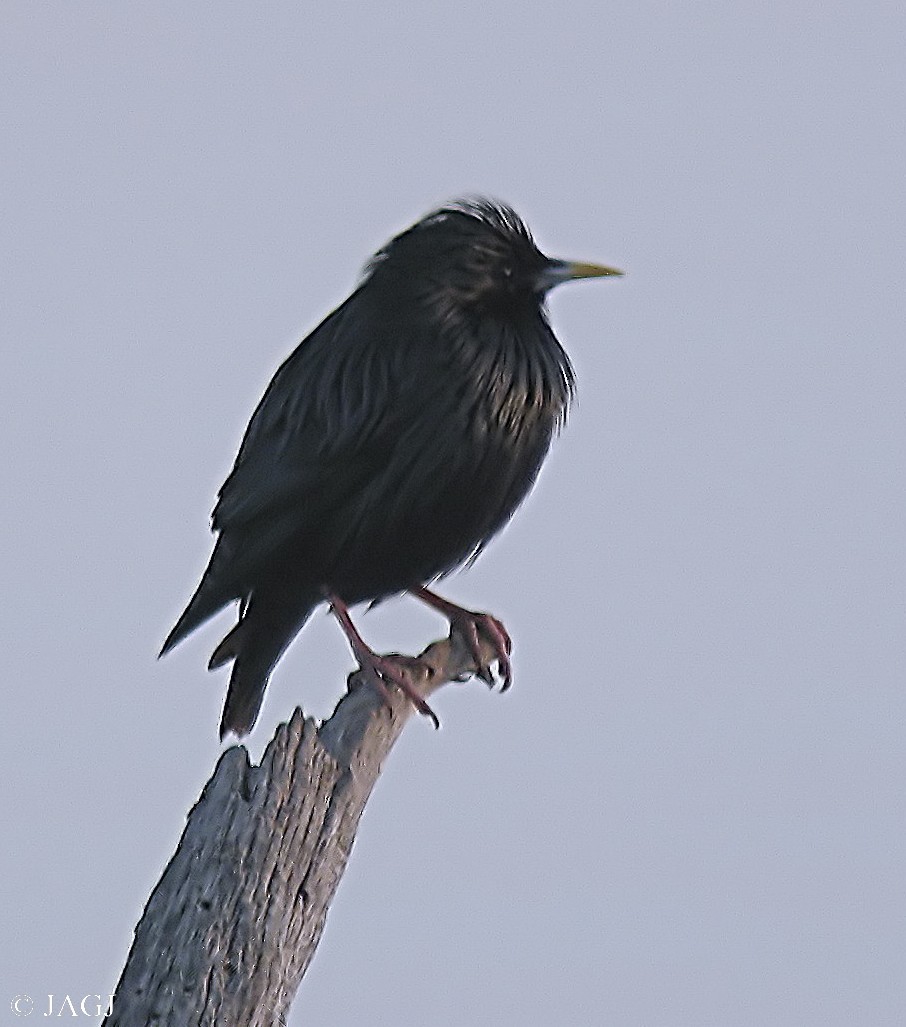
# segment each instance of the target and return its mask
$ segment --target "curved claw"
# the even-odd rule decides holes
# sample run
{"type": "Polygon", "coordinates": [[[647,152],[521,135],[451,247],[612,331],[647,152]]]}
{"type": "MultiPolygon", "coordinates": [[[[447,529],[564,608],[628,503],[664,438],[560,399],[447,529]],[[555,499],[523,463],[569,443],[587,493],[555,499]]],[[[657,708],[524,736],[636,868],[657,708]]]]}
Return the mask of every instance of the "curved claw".
{"type": "Polygon", "coordinates": [[[379,655],[373,653],[369,655],[358,654],[363,671],[376,685],[385,700],[389,705],[390,698],[386,685],[387,680],[399,687],[419,712],[430,719],[436,730],[440,728],[440,720],[426,701],[414,688],[410,679],[410,672],[416,664],[420,669],[430,671],[425,664],[411,658],[393,655],[379,655]]]}
{"type": "Polygon", "coordinates": [[[489,667],[479,667],[475,675],[486,684],[489,688],[493,688],[495,681],[493,673],[489,667]]]}
{"type": "Polygon", "coordinates": [[[464,609],[423,587],[419,586],[410,590],[415,596],[447,617],[451,624],[451,628],[458,630],[475,662],[477,676],[492,688],[494,683],[494,677],[490,664],[483,659],[480,635],[484,635],[486,641],[490,642],[501,681],[501,691],[507,690],[512,685],[512,666],[509,657],[512,647],[512,640],[502,623],[493,616],[464,609]]]}
{"type": "Polygon", "coordinates": [[[481,650],[480,634],[484,634],[494,649],[501,685],[501,691],[505,691],[512,685],[512,666],[509,657],[512,647],[512,641],[502,623],[490,614],[469,613],[453,618],[452,625],[462,631],[477,666],[477,675],[492,688],[495,681],[490,665],[484,663],[481,650]]]}

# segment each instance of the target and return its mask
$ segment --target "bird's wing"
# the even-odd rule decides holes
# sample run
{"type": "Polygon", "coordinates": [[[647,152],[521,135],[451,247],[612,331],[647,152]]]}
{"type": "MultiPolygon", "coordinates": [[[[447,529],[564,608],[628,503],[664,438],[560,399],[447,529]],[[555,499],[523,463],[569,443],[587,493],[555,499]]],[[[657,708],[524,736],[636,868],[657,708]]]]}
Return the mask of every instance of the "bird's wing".
{"type": "Polygon", "coordinates": [[[314,330],[278,370],[250,421],[234,467],[220,491],[212,520],[214,530],[252,535],[249,539],[258,556],[273,551],[289,538],[316,527],[391,460],[401,426],[411,414],[410,406],[416,401],[412,384],[406,382],[397,350],[406,343],[386,337],[386,330],[366,308],[359,290],[314,330]]]}

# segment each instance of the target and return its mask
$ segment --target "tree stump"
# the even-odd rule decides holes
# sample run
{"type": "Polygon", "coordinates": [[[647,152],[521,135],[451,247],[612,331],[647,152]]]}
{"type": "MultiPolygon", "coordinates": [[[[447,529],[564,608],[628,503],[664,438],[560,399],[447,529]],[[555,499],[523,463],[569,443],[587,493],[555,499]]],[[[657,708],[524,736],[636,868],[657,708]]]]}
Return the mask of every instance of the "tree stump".
{"type": "MultiPolygon", "coordinates": [[[[257,766],[251,766],[245,746],[233,746],[224,752],[189,817],[176,851],[147,902],[104,1027],[270,1027],[282,1023],[323,933],[328,908],[347,864],[360,818],[386,757],[413,711],[412,703],[393,687],[389,706],[354,674],[332,716],[320,726],[297,709],[289,722],[280,725],[257,766]]],[[[419,657],[427,670],[411,680],[418,693],[426,698],[446,682],[461,680],[475,672],[475,660],[454,631],[449,638],[433,643],[419,657]]],[[[482,641],[484,659],[493,660],[493,651],[482,641]]]]}

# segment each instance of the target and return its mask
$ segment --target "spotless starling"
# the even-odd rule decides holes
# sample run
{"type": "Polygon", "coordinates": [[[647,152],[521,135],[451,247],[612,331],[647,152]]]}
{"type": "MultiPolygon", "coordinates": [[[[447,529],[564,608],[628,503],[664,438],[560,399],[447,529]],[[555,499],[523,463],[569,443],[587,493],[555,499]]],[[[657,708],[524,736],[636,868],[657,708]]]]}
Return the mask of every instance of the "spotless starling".
{"type": "Polygon", "coordinates": [[[433,581],[473,559],[509,519],[534,482],[573,392],[574,376],[568,357],[554,335],[544,307],[547,291],[567,280],[620,275],[614,268],[547,258],[513,209],[482,198],[452,203],[430,214],[388,242],[370,261],[356,290],[307,337],[279,368],[251,418],[232,470],[221,489],[211,522],[218,539],[199,586],[163,646],[163,654],[230,602],[238,600],[238,621],[211,656],[210,669],[233,663],[219,734],[245,735],[256,722],[270,672],[320,602],[330,604],[365,674],[386,698],[390,687],[400,687],[422,713],[437,719],[412,686],[403,659],[373,653],[353,626],[348,606],[408,592],[443,613],[460,630],[475,655],[481,678],[492,683],[491,668],[480,659],[479,635],[491,642],[503,688],[510,683],[510,639],[499,620],[458,607],[427,589],[433,581]]]}

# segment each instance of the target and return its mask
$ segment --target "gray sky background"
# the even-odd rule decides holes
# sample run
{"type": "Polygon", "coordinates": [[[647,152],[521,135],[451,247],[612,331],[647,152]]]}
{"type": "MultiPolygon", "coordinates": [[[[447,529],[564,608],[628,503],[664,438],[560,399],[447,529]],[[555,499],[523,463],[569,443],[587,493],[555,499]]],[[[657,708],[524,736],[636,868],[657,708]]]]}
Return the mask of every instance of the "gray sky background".
{"type": "MultiPolygon", "coordinates": [[[[470,192],[489,193],[515,205],[549,254],[625,266],[627,279],[563,287],[552,296],[552,319],[579,372],[579,402],[528,503],[473,569],[446,582],[450,597],[502,616],[515,639],[515,688],[502,697],[473,682],[437,696],[443,730],[413,721],[378,782],[319,950],[289,1023],[715,1025],[887,1025],[906,1019],[904,580],[904,326],[906,87],[902,5],[465,3],[454,7],[76,3],[5,0],[0,12],[2,553],[4,670],[1,1024],[13,996],[112,991],[142,908],[221,749],[215,736],[226,676],[204,671],[226,615],[158,664],[154,656],[209,556],[208,515],[254,405],[280,360],[348,292],[373,249],[437,203],[470,192]]],[[[338,627],[317,615],[279,667],[250,747],[255,757],[295,704],[326,717],[352,664],[338,627]]],[[[445,629],[437,616],[402,598],[358,620],[376,647],[415,652],[445,629]]]]}

